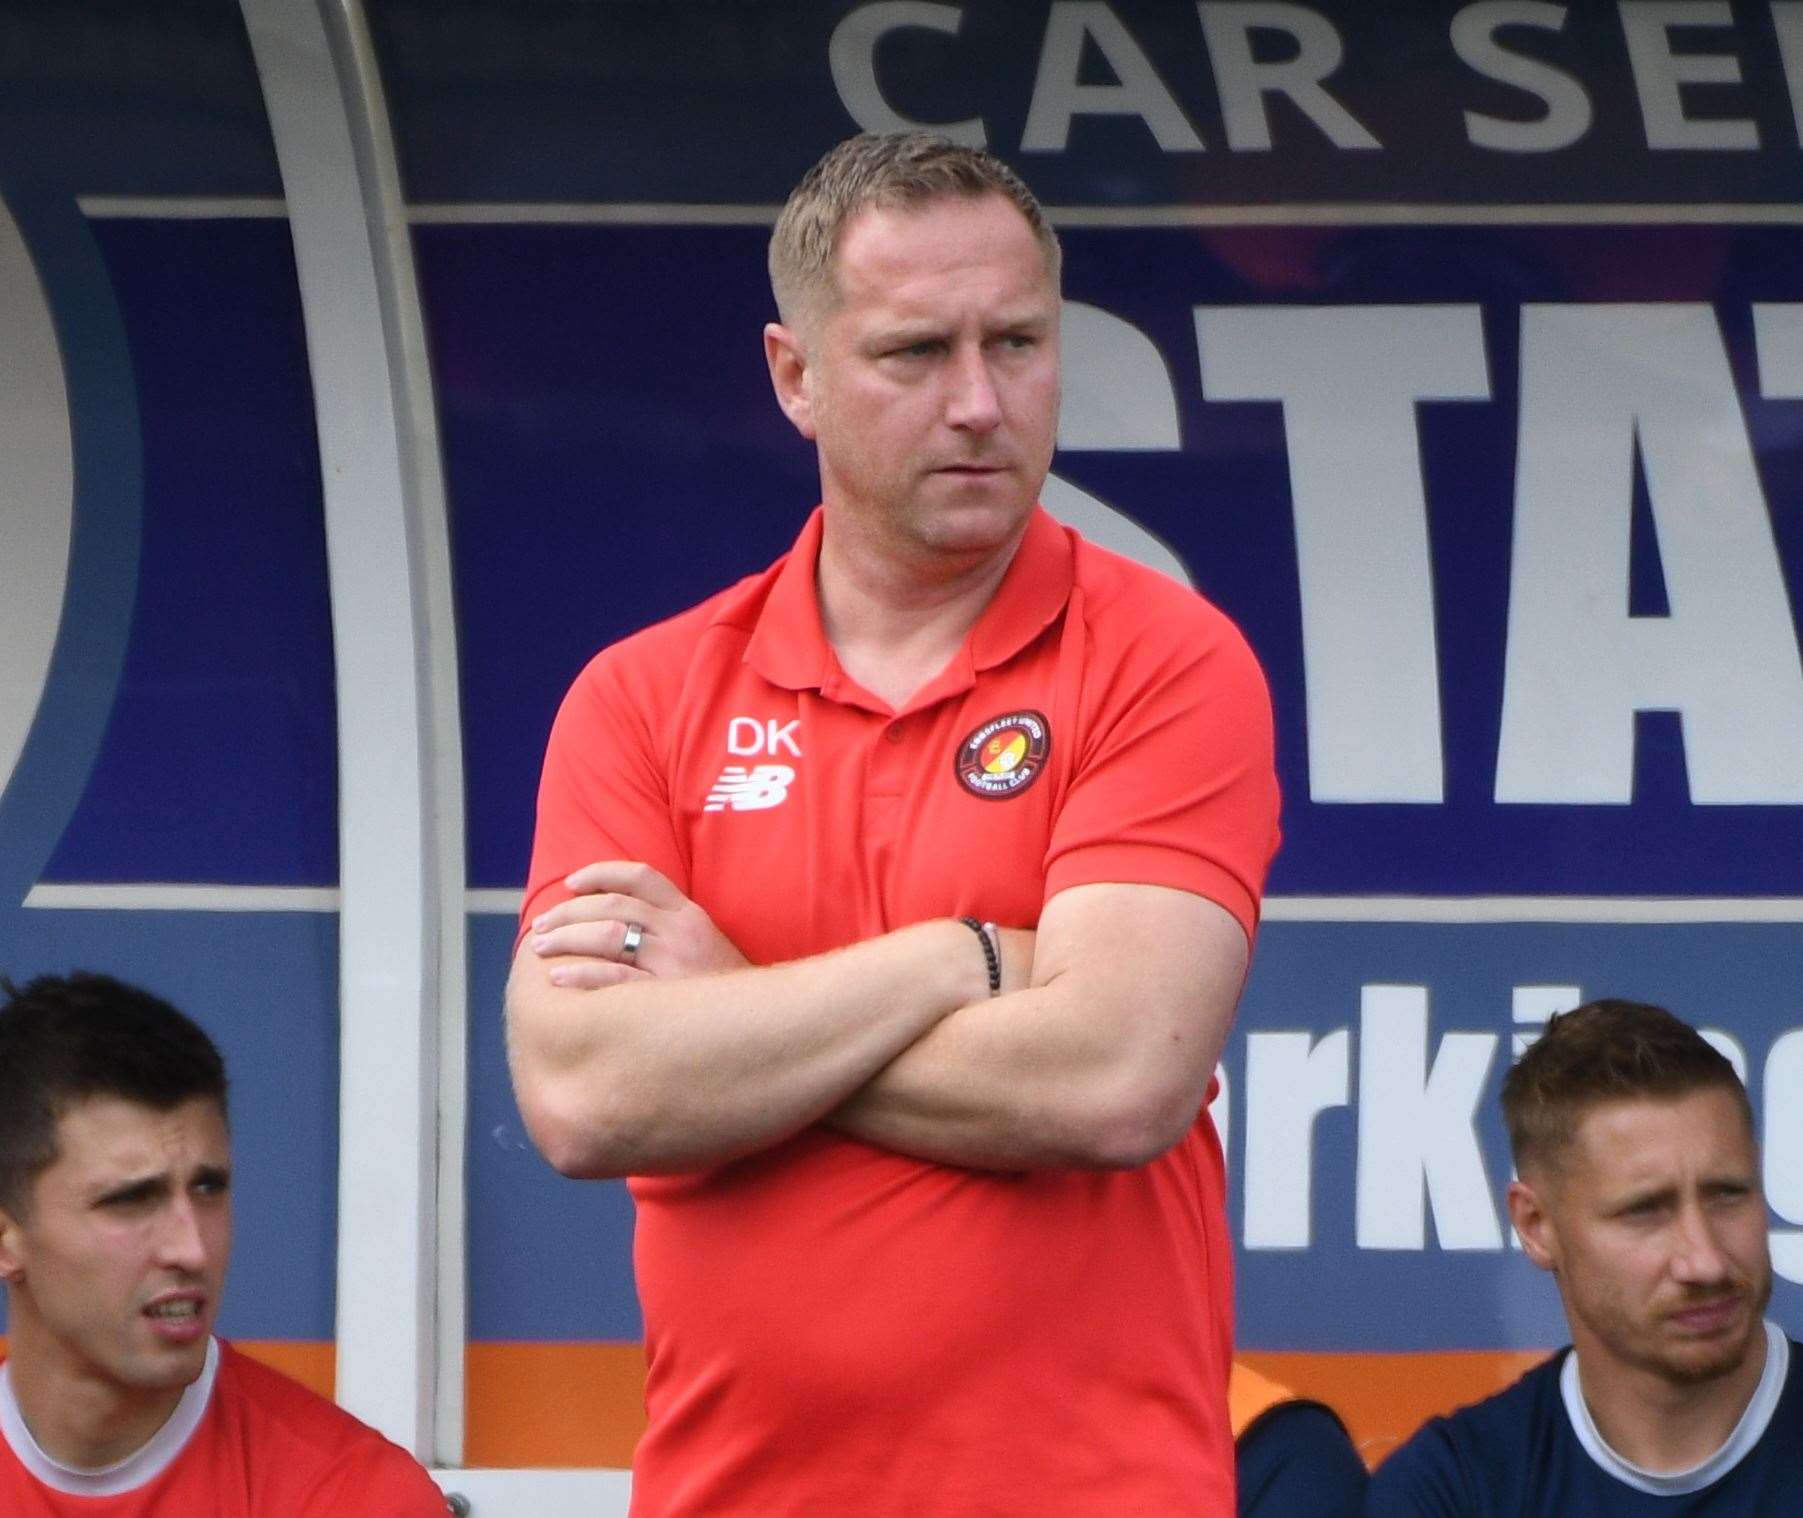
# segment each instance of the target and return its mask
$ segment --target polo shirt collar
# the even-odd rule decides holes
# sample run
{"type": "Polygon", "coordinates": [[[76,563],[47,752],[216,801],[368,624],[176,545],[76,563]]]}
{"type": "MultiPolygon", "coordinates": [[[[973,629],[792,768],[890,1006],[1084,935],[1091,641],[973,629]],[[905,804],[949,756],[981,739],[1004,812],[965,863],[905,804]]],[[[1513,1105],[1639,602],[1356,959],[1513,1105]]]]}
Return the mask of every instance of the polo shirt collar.
{"type": "Polygon", "coordinates": [[[1069,534],[1040,506],[1034,510],[1020,544],[995,595],[967,638],[965,648],[973,671],[986,670],[1009,660],[1036,638],[1065,610],[1074,580],[1073,552],[1069,534]]]}
{"type": "Polygon", "coordinates": [[[824,507],[817,506],[805,523],[795,543],[780,566],[758,616],[744,655],[745,661],[772,685],[796,690],[822,687],[836,665],[824,634],[816,588],[816,568],[822,536],[824,507]]]}
{"type": "MultiPolygon", "coordinates": [[[[941,698],[973,683],[975,673],[999,665],[1021,651],[1061,614],[1068,600],[1074,576],[1072,546],[1065,530],[1041,507],[1036,507],[1001,584],[949,667],[920,694],[941,698]]],[[[818,598],[816,574],[825,507],[816,507],[777,573],[745,652],[745,661],[770,683],[789,689],[819,689],[829,695],[831,686],[844,681],[824,633],[818,598]]]]}

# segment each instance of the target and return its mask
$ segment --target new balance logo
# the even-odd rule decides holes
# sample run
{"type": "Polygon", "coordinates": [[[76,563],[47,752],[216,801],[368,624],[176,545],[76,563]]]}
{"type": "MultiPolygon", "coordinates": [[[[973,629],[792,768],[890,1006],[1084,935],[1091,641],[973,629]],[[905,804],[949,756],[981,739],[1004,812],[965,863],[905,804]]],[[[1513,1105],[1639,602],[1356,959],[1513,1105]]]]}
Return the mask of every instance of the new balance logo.
{"type": "Polygon", "coordinates": [[[766,763],[750,769],[736,765],[725,766],[706,799],[703,811],[714,812],[729,809],[736,811],[752,811],[773,808],[785,800],[796,773],[791,766],[766,763]]]}

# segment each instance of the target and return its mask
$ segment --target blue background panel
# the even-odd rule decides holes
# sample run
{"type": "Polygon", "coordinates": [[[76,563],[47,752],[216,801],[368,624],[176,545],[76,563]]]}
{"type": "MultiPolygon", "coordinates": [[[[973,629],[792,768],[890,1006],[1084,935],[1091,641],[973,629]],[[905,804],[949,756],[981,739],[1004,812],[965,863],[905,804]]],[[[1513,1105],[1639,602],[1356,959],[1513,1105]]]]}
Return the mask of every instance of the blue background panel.
{"type": "MultiPolygon", "coordinates": [[[[1716,305],[1795,605],[1803,553],[1803,439],[1796,402],[1760,398],[1751,345],[1751,304],[1803,300],[1803,232],[1793,228],[1441,228],[1067,231],[1067,294],[1129,320],[1156,344],[1172,377],[1184,446],[1175,452],[1064,452],[1055,468],[1147,527],[1180,554],[1200,587],[1241,623],[1270,674],[1276,706],[1287,837],[1270,885],[1277,894],[1793,894],[1802,832],[1795,807],[1692,806],[1676,721],[1643,718],[1632,806],[1499,805],[1493,801],[1509,596],[1521,307],[1528,302],[1699,301],[1716,305]],[[1279,404],[1211,402],[1202,392],[1193,320],[1196,306],[1413,304],[1432,301],[1477,307],[1485,328],[1492,398],[1418,407],[1433,567],[1447,790],[1443,805],[1343,805],[1310,801],[1298,583],[1283,415],[1279,404]]],[[[543,736],[568,681],[597,648],[761,567],[784,549],[816,494],[812,457],[770,398],[757,332],[771,314],[760,228],[430,226],[418,234],[422,284],[436,360],[460,602],[472,883],[507,887],[523,880],[543,736]]],[[[1634,611],[1659,611],[1663,591],[1643,506],[1634,611]]]]}
{"type": "Polygon", "coordinates": [[[37,179],[81,194],[280,196],[281,181],[242,15],[235,0],[80,0],[79,4],[46,3],[42,0],[5,0],[0,5],[0,177],[37,179]]]}
{"type": "Polygon", "coordinates": [[[556,705],[584,662],[604,644],[681,609],[784,553],[818,496],[812,458],[775,410],[762,355],[760,326],[774,315],[763,265],[762,229],[669,230],[550,227],[421,227],[415,233],[424,310],[432,349],[451,517],[463,706],[471,884],[517,888],[526,876],[539,767],[556,705]]]}
{"type": "Polygon", "coordinates": [[[501,1004],[515,929],[513,918],[483,915],[469,918],[470,1011],[467,1137],[469,1336],[474,1340],[638,1340],[643,1332],[632,1275],[633,1206],[623,1181],[569,1181],[552,1170],[526,1136],[508,1078],[501,1004]]]}
{"type": "Polygon", "coordinates": [[[125,331],[142,430],[142,541],[135,607],[119,689],[83,799],[44,872],[50,882],[160,881],[325,886],[337,884],[335,705],[318,445],[290,235],[282,219],[120,220],[92,221],[125,331]]]}

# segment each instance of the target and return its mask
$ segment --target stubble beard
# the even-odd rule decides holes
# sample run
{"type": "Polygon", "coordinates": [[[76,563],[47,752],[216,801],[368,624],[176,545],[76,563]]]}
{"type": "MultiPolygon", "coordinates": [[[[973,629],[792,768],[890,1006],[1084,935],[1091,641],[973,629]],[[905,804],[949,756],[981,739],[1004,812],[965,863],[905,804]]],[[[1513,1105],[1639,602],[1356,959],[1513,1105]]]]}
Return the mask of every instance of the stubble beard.
{"type": "Polygon", "coordinates": [[[1671,1384],[1688,1387],[1700,1387],[1729,1376],[1743,1365],[1751,1351],[1755,1334],[1763,1334],[1763,1323],[1756,1314],[1748,1319],[1745,1332],[1732,1344],[1698,1346],[1699,1353],[1689,1354],[1670,1353],[1660,1357],[1655,1367],[1671,1384]]]}
{"type": "Polygon", "coordinates": [[[1764,1333],[1763,1316],[1772,1288],[1769,1272],[1762,1283],[1737,1282],[1725,1292],[1701,1293],[1678,1304],[1677,1310],[1701,1306],[1733,1296],[1747,1304],[1741,1333],[1731,1340],[1670,1341],[1666,1335],[1664,1315],[1650,1325],[1638,1323],[1616,1298],[1590,1304],[1583,1318],[1593,1334],[1619,1359],[1655,1375],[1674,1387],[1700,1388],[1731,1375],[1743,1366],[1764,1333]]]}
{"type": "Polygon", "coordinates": [[[1764,1314],[1772,1292],[1772,1277],[1769,1268],[1761,1280],[1736,1284],[1734,1288],[1745,1305],[1743,1332],[1733,1344],[1694,1346],[1705,1353],[1698,1355],[1673,1357],[1669,1372],[1676,1384],[1701,1385],[1730,1375],[1744,1364],[1764,1335],[1764,1314]]]}

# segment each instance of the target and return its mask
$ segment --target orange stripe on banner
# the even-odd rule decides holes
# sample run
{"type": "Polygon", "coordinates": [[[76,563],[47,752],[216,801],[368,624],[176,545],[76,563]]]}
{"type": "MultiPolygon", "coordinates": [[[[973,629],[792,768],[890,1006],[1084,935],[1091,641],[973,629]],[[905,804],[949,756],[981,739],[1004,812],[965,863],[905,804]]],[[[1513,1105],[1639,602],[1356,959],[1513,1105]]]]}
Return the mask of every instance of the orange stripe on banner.
{"type": "MultiPolygon", "coordinates": [[[[628,1466],[643,1424],[644,1357],[640,1344],[484,1342],[468,1346],[466,1461],[476,1467],[628,1466]]],[[[1544,1357],[1546,1352],[1459,1352],[1417,1354],[1245,1352],[1243,1363],[1301,1396],[1325,1402],[1341,1414],[1367,1464],[1375,1465],[1428,1417],[1480,1399],[1505,1386],[1544,1357]]]]}
{"type": "Polygon", "coordinates": [[[1547,1356],[1547,1350],[1526,1351],[1461,1351],[1422,1353],[1369,1353],[1243,1352],[1239,1358],[1252,1369],[1288,1387],[1295,1395],[1327,1403],[1341,1416],[1366,1463],[1373,1468],[1429,1418],[1482,1399],[1508,1385],[1547,1356]]]}
{"type": "Polygon", "coordinates": [[[472,1467],[553,1467],[596,1466],[627,1467],[644,1424],[645,1357],[638,1343],[476,1342],[468,1345],[466,1365],[467,1408],[465,1462],[472,1467]]]}
{"type": "MultiPolygon", "coordinates": [[[[465,1461],[471,1467],[627,1467],[644,1426],[643,1395],[645,1364],[642,1345],[633,1343],[480,1342],[468,1345],[466,1367],[467,1415],[465,1461]]],[[[1301,1396],[1324,1402],[1340,1413],[1366,1463],[1374,1467],[1428,1418],[1489,1396],[1544,1359],[1547,1351],[1463,1351],[1407,1354],[1246,1351],[1239,1357],[1246,1366],[1301,1396]]],[[[329,1341],[234,1341],[242,1351],[329,1398],[335,1383],[335,1345],[329,1341]]]]}

